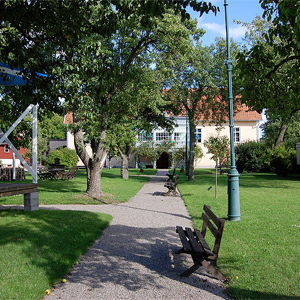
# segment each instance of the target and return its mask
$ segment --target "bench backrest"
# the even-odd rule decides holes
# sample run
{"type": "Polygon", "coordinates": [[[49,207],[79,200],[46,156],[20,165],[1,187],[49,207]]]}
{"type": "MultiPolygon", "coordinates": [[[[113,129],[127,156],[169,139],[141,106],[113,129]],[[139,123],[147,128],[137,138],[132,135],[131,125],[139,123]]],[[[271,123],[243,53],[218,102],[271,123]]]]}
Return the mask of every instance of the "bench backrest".
{"type": "Polygon", "coordinates": [[[203,208],[204,212],[202,215],[203,225],[202,224],[201,234],[205,237],[208,228],[214,237],[215,239],[213,250],[214,256],[215,254],[215,259],[217,259],[221,241],[224,228],[225,220],[223,219],[219,219],[211,210],[209,206],[205,205],[204,206],[203,208]]]}
{"type": "Polygon", "coordinates": [[[69,172],[76,173],[78,171],[79,167],[75,166],[76,167],[71,167],[69,171],[69,172]]]}
{"type": "Polygon", "coordinates": [[[175,185],[177,185],[180,175],[176,175],[174,181],[175,185]]]}

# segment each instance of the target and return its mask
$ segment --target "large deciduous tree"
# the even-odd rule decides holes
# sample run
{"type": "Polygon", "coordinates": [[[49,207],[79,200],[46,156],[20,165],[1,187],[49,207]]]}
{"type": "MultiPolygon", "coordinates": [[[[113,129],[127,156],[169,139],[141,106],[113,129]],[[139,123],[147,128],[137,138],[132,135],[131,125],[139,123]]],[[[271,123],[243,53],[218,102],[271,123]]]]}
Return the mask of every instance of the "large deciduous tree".
{"type": "MultiPolygon", "coordinates": [[[[39,102],[42,109],[57,109],[59,105],[58,96],[64,97],[66,109],[73,112],[73,128],[76,150],[87,169],[87,193],[94,198],[102,198],[101,173],[106,155],[106,146],[107,132],[125,115],[134,108],[138,108],[141,98],[127,99],[118,96],[127,84],[135,91],[135,80],[146,70],[153,66],[153,56],[157,52],[169,53],[169,60],[176,52],[176,42],[186,38],[189,33],[188,28],[177,23],[171,24],[165,14],[171,9],[185,18],[189,16],[185,9],[190,5],[201,13],[218,10],[209,3],[202,1],[181,1],[119,0],[85,1],[81,0],[67,1],[0,1],[1,35],[0,59],[11,66],[21,66],[25,68],[22,74],[28,77],[35,88],[28,86],[18,89],[9,89],[10,101],[23,97],[22,106],[27,102],[39,102]],[[38,77],[35,72],[43,72],[48,75],[47,79],[38,77]],[[91,157],[86,150],[87,143],[91,145],[92,153],[91,157]]],[[[148,102],[148,109],[158,112],[158,84],[148,102]]]]}
{"type": "MultiPolygon", "coordinates": [[[[203,124],[208,121],[213,122],[218,125],[221,125],[228,115],[229,112],[225,94],[227,83],[227,79],[226,71],[224,64],[226,57],[226,43],[224,39],[217,39],[214,44],[209,47],[203,47],[200,41],[195,46],[196,37],[194,37],[194,43],[192,43],[184,56],[179,58],[175,61],[173,69],[174,75],[173,80],[168,82],[171,88],[166,97],[170,99],[175,107],[175,113],[179,110],[183,115],[185,114],[188,120],[189,126],[189,143],[187,159],[187,174],[189,180],[194,180],[194,167],[196,142],[195,133],[195,129],[198,124],[203,124]]],[[[238,50],[238,45],[233,43],[231,48],[232,52],[232,57],[235,57],[238,50]]]]}
{"type": "Polygon", "coordinates": [[[300,31],[300,26],[298,20],[300,5],[299,1],[281,1],[261,0],[260,3],[265,10],[264,15],[267,19],[269,23],[262,24],[257,18],[252,24],[255,28],[261,29],[262,33],[255,43],[252,43],[250,50],[244,52],[239,59],[239,64],[240,74],[242,81],[242,93],[249,102],[250,106],[259,111],[265,110],[270,119],[277,119],[281,121],[280,129],[274,146],[277,147],[284,141],[284,137],[291,120],[296,116],[300,109],[300,98],[298,90],[300,74],[300,47],[299,43],[300,31]]]}

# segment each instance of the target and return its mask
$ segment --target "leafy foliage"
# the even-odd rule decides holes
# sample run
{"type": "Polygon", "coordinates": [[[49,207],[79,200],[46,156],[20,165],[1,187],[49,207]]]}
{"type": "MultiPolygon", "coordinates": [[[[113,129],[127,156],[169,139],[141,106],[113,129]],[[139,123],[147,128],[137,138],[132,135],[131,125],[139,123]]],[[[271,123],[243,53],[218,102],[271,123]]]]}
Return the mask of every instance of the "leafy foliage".
{"type": "MultiPolygon", "coordinates": [[[[214,123],[220,125],[228,115],[228,103],[225,96],[227,83],[227,78],[226,69],[224,66],[224,62],[227,56],[226,39],[218,39],[209,47],[203,47],[199,39],[200,32],[194,32],[193,41],[189,46],[184,56],[178,57],[174,61],[173,71],[175,75],[167,82],[171,88],[169,92],[164,95],[174,106],[173,110],[174,115],[180,113],[187,116],[189,124],[189,151],[187,156],[188,160],[188,179],[193,181],[194,173],[195,149],[196,145],[195,140],[195,128],[199,123],[209,121],[214,123]]],[[[231,52],[233,57],[236,57],[239,47],[236,43],[232,43],[231,52]]]]}
{"type": "MultiPolygon", "coordinates": [[[[297,144],[300,140],[300,113],[298,112],[295,116],[291,117],[290,121],[285,134],[284,136],[283,143],[287,148],[295,148],[296,142],[297,144]]],[[[263,133],[263,137],[266,141],[269,147],[271,148],[275,145],[278,134],[280,131],[282,122],[281,118],[269,118],[267,122],[262,125],[263,133]]]]}
{"type": "Polygon", "coordinates": [[[246,172],[265,172],[269,169],[267,157],[268,152],[269,148],[266,143],[259,142],[253,141],[249,141],[239,144],[235,148],[235,152],[237,157],[236,166],[239,173],[246,172]]]}
{"type": "Polygon", "coordinates": [[[252,24],[253,27],[258,29],[251,32],[255,34],[261,29],[261,33],[257,38],[257,34],[251,41],[251,49],[245,52],[240,56],[238,65],[240,72],[242,88],[241,92],[253,108],[259,111],[266,109],[267,116],[271,119],[281,118],[281,130],[278,135],[275,148],[283,142],[285,133],[289,125],[292,116],[296,115],[300,110],[300,105],[298,89],[300,74],[300,47],[299,43],[300,27],[298,20],[300,5],[299,1],[287,0],[288,1],[265,0],[260,0],[261,5],[265,9],[264,16],[267,17],[267,22],[263,24],[256,19],[252,24]]]}
{"type": "Polygon", "coordinates": [[[77,165],[78,159],[78,157],[75,150],[72,150],[68,148],[58,148],[60,149],[53,150],[49,155],[47,159],[47,165],[53,164],[55,163],[55,159],[57,158],[60,160],[60,164],[62,164],[66,166],[66,168],[69,168],[77,165]]]}
{"type": "Polygon", "coordinates": [[[217,135],[219,136],[211,136],[204,142],[204,146],[208,149],[207,153],[212,154],[212,155],[211,159],[216,163],[216,167],[218,165],[222,166],[223,165],[227,165],[230,159],[230,147],[229,149],[230,142],[228,137],[226,136],[221,136],[217,135]]]}
{"type": "Polygon", "coordinates": [[[186,8],[190,6],[201,14],[211,11],[216,12],[217,8],[210,3],[187,0],[171,1],[108,0],[102,1],[95,0],[87,1],[80,0],[68,1],[21,1],[14,0],[7,2],[1,2],[1,37],[3,46],[0,50],[0,59],[10,65],[24,67],[23,75],[29,76],[34,88],[27,86],[21,89],[7,89],[6,94],[15,105],[29,101],[39,102],[42,110],[58,110],[62,107],[59,97],[65,98],[65,110],[73,112],[75,146],[78,154],[87,168],[88,185],[87,193],[93,197],[98,198],[102,196],[100,176],[106,154],[106,142],[107,132],[117,124],[126,115],[135,118],[147,110],[147,115],[161,119],[163,115],[160,111],[162,107],[159,95],[165,75],[157,75],[153,69],[159,53],[163,53],[170,63],[176,55],[180,47],[189,36],[192,28],[186,8]],[[39,78],[35,72],[42,72],[48,75],[45,79],[39,78]],[[86,141],[92,146],[92,156],[86,150],[86,141]],[[142,95],[141,87],[147,87],[148,92],[142,95]],[[174,18],[174,13],[181,16],[174,18]],[[19,101],[23,96],[26,101],[19,101]]]}
{"type": "Polygon", "coordinates": [[[296,154],[297,156],[296,150],[289,148],[287,148],[283,145],[281,145],[275,149],[271,151],[270,166],[272,170],[274,170],[275,173],[280,176],[286,176],[292,173],[295,173],[297,168],[297,159],[296,154]]]}

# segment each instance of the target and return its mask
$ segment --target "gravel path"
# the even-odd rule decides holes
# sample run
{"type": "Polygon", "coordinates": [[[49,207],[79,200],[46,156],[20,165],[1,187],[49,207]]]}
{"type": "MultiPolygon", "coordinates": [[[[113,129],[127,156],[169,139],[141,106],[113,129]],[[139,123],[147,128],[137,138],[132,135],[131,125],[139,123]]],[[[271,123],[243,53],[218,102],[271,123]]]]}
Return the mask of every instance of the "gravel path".
{"type": "Polygon", "coordinates": [[[113,215],[113,220],[111,224],[71,271],[66,283],[58,284],[50,295],[46,296],[45,300],[107,299],[111,300],[124,299],[137,300],[146,299],[203,299],[207,300],[220,299],[230,299],[221,282],[210,277],[201,269],[186,278],[178,276],[192,264],[189,256],[184,254],[176,255],[175,253],[180,247],[180,240],[175,231],[175,225],[192,226],[191,219],[181,198],[172,196],[163,196],[167,189],[163,187],[165,179],[166,170],[160,170],[129,202],[121,204],[113,204],[97,206],[92,205],[52,206],[44,206],[40,208],[51,209],[83,210],[107,213],[113,215]]]}

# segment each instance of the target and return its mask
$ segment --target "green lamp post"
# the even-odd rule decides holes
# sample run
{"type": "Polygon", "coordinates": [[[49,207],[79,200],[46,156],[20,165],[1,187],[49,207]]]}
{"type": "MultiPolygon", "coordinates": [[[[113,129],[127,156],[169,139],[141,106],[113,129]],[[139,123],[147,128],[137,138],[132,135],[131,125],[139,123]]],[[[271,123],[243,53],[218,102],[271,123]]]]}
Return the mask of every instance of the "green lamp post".
{"type": "Polygon", "coordinates": [[[229,115],[230,121],[229,119],[230,137],[230,147],[231,165],[230,170],[228,173],[228,221],[239,221],[241,216],[240,211],[239,185],[239,174],[236,168],[235,158],[234,141],[234,123],[233,119],[234,115],[233,110],[233,103],[232,80],[232,62],[230,54],[230,43],[228,26],[227,15],[227,0],[224,0],[225,16],[226,35],[227,53],[227,58],[225,63],[227,67],[228,77],[228,85],[229,115]]]}

